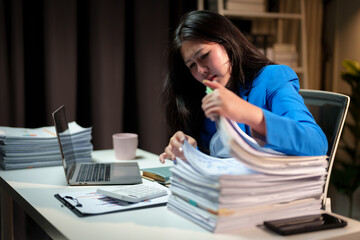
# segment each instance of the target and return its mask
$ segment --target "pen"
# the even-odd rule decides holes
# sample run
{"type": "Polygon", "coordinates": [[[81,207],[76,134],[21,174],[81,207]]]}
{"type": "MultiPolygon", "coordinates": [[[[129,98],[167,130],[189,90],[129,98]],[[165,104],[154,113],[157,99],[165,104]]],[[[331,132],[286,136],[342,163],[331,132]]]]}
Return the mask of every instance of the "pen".
{"type": "MultiPolygon", "coordinates": [[[[209,88],[211,87],[206,86],[206,94],[209,94],[213,92],[213,89],[209,88]]],[[[219,117],[214,117],[216,118],[211,120],[216,122],[216,125],[219,119],[219,117]]]]}
{"type": "Polygon", "coordinates": [[[213,92],[213,91],[210,87],[206,86],[206,94],[209,94],[213,92]]]}

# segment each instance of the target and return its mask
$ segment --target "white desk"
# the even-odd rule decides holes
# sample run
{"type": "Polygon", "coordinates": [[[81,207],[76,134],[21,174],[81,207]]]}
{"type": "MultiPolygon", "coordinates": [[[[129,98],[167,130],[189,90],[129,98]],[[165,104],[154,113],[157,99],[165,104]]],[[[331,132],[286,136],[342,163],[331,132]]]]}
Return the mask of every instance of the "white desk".
{"type": "MultiPolygon", "coordinates": [[[[235,235],[226,235],[212,234],[190,221],[171,212],[164,206],[85,217],[78,217],[55,198],[54,194],[61,192],[76,191],[85,187],[67,187],[62,167],[47,167],[30,169],[6,171],[0,169],[0,180],[2,203],[2,218],[11,217],[11,211],[9,211],[10,198],[16,201],[47,233],[51,237],[55,239],[138,239],[154,239],[158,240],[179,239],[220,239],[224,240],[231,239],[340,239],[360,239],[360,222],[345,218],[349,222],[346,228],[296,235],[289,237],[282,237],[262,229],[255,227],[241,230],[235,235]]],[[[158,156],[138,149],[137,158],[140,168],[163,166],[158,160],[158,156]]],[[[112,150],[94,151],[93,157],[98,161],[105,162],[116,161],[112,150]]],[[[11,224],[2,230],[3,238],[11,237],[11,232],[3,232],[11,229],[11,224]]],[[[169,160],[164,166],[173,164],[169,160]]],[[[6,221],[1,222],[6,225],[6,221]]]]}

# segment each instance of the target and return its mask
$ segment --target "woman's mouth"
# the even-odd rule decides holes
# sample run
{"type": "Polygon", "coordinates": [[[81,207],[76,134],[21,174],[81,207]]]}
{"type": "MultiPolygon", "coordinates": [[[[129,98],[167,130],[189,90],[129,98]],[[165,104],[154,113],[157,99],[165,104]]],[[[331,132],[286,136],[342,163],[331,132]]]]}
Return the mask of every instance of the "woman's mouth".
{"type": "Polygon", "coordinates": [[[207,77],[207,80],[213,81],[216,77],[216,75],[211,75],[207,77]]]}

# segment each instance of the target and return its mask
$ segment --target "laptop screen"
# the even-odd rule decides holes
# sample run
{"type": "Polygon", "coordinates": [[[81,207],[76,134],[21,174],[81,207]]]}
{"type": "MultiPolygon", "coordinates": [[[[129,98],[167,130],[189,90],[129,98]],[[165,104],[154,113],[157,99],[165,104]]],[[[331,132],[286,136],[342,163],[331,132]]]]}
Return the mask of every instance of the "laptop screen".
{"type": "Polygon", "coordinates": [[[66,116],[65,110],[65,106],[63,105],[59,108],[52,114],[59,144],[60,150],[65,171],[68,180],[69,179],[70,179],[72,172],[75,168],[76,162],[74,149],[71,137],[71,134],[66,116]]]}

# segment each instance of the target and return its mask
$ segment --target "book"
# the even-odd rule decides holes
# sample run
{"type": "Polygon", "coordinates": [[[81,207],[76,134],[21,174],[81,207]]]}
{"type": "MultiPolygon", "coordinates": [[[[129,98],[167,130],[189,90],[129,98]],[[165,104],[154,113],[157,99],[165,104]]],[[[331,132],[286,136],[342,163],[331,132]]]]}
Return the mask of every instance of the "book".
{"type": "Polygon", "coordinates": [[[163,167],[151,168],[142,169],[143,173],[142,174],[143,176],[151,179],[163,184],[169,184],[170,182],[171,171],[170,170],[171,166],[167,167],[163,167]]]}

